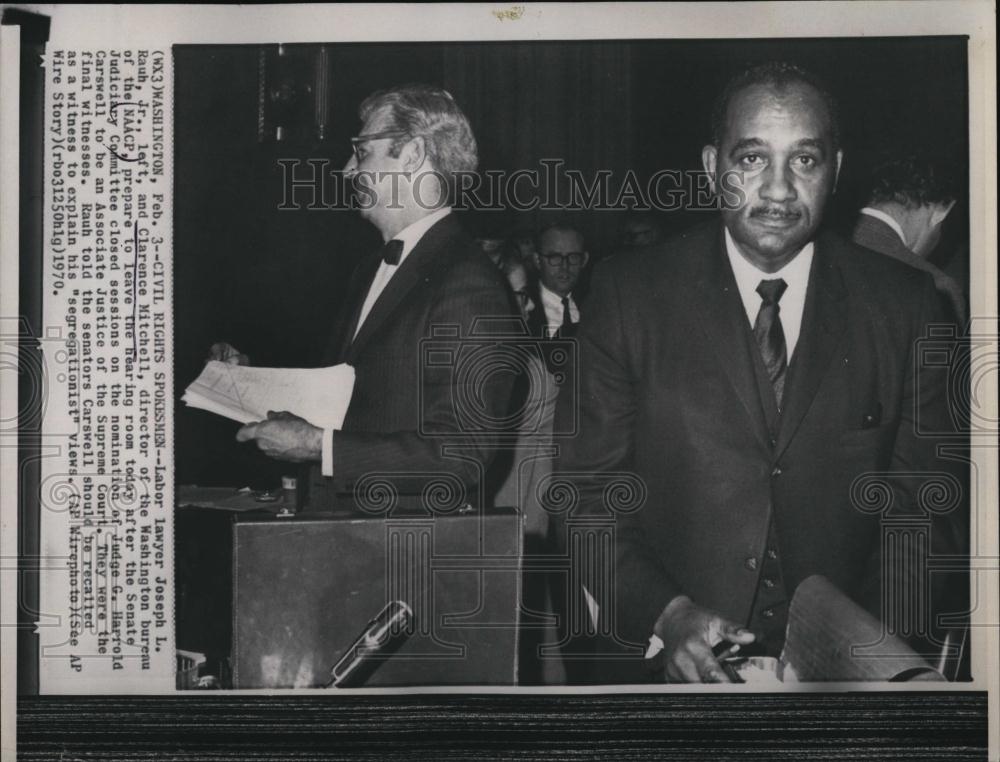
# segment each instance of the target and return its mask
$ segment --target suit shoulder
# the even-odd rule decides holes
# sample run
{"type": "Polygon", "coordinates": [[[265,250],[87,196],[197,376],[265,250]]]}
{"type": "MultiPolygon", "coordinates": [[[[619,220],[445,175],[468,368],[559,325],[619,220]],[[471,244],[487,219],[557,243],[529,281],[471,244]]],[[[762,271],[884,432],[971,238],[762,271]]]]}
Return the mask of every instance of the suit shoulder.
{"type": "Polygon", "coordinates": [[[495,285],[505,288],[508,283],[504,274],[471,240],[468,245],[462,249],[454,252],[446,269],[448,279],[472,284],[495,285]]]}
{"type": "Polygon", "coordinates": [[[506,285],[506,279],[503,274],[479,248],[459,223],[451,220],[449,215],[440,224],[440,234],[434,242],[437,249],[436,257],[447,280],[458,280],[469,283],[506,285]]]}
{"type": "Polygon", "coordinates": [[[902,325],[915,325],[927,309],[931,315],[938,314],[942,306],[936,294],[933,279],[930,274],[891,257],[862,247],[842,239],[836,240],[827,236],[820,239],[825,262],[836,265],[850,299],[856,301],[858,308],[878,317],[883,322],[902,325]]]}
{"type": "Polygon", "coordinates": [[[831,233],[821,236],[819,244],[843,269],[845,276],[878,289],[903,292],[910,294],[926,289],[932,280],[929,274],[897,259],[831,233]]]}
{"type": "Polygon", "coordinates": [[[692,264],[705,257],[717,243],[720,232],[718,223],[714,221],[707,224],[701,224],[671,236],[662,242],[630,251],[617,253],[599,263],[600,272],[607,276],[645,282],[663,277],[679,277],[692,264]]]}

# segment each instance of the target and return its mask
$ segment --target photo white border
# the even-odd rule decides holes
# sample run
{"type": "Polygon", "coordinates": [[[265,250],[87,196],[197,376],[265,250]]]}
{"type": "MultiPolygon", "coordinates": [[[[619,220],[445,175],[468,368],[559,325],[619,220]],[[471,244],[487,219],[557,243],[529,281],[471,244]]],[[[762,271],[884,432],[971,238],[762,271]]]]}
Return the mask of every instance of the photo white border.
{"type": "MultiPolygon", "coordinates": [[[[15,7],[52,18],[48,49],[129,46],[167,47],[178,44],[238,44],[394,41],[527,41],[585,39],[726,39],[969,35],[969,116],[970,250],[973,254],[970,301],[972,314],[993,320],[997,314],[996,145],[996,75],[995,4],[983,1],[921,2],[886,0],[882,2],[835,2],[515,4],[323,5],[267,6],[136,6],[21,4],[15,7]]],[[[8,114],[18,104],[9,87],[16,87],[19,49],[11,27],[4,27],[2,42],[3,114],[0,123],[0,157],[4,180],[0,221],[0,270],[5,286],[0,315],[17,315],[17,186],[10,168],[17,167],[17,121],[8,114]]],[[[974,669],[979,676],[974,684],[921,684],[921,690],[989,689],[990,759],[997,758],[1000,727],[996,701],[1000,675],[996,659],[1000,642],[996,626],[978,630],[974,669]]],[[[997,476],[995,453],[977,463],[988,475],[987,494],[978,499],[979,552],[996,575],[998,522],[996,512],[997,476]]],[[[1,627],[4,751],[16,736],[11,729],[16,678],[9,656],[16,647],[16,628],[1,627]]],[[[16,488],[3,489],[1,557],[16,557],[16,488]]],[[[566,693],[568,688],[425,688],[415,689],[364,689],[386,693],[566,693]]],[[[718,692],[716,686],[671,686],[663,688],[616,686],[569,690],[574,693],[657,693],[718,692]]],[[[17,478],[16,451],[0,447],[0,478],[6,486],[11,472],[17,478]]],[[[983,418],[997,420],[995,376],[981,400],[983,418]]],[[[3,595],[2,623],[16,621],[16,595],[3,595]]],[[[16,410],[17,389],[3,388],[0,411],[16,410]]],[[[999,602],[993,595],[980,621],[1000,622],[999,602]]],[[[825,691],[868,689],[865,684],[828,684],[806,688],[825,691]]],[[[304,695],[299,691],[233,691],[237,695],[304,695]]],[[[8,592],[17,579],[4,566],[3,583],[8,592]]],[[[877,691],[907,690],[907,686],[879,685],[877,691]]],[[[726,692],[745,692],[737,686],[726,686],[726,692]]]]}
{"type": "MultiPolygon", "coordinates": [[[[0,260],[0,326],[14,321],[19,313],[19,158],[20,28],[3,25],[0,29],[0,127],[0,260]],[[9,322],[5,316],[13,316],[9,322]]],[[[18,449],[16,439],[12,446],[9,441],[0,441],[0,485],[8,485],[0,493],[0,702],[0,760],[14,759],[16,746],[16,717],[14,697],[17,693],[17,656],[18,492],[18,449]]],[[[18,412],[18,385],[0,384],[0,421],[14,421],[18,412]]]]}

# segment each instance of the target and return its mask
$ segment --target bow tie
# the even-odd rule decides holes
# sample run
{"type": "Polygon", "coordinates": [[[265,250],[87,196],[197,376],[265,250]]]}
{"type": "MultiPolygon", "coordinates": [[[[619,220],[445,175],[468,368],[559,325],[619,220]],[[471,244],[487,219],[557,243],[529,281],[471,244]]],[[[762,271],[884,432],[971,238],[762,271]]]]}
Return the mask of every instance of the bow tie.
{"type": "Polygon", "coordinates": [[[401,240],[393,239],[384,244],[381,250],[381,259],[387,264],[394,266],[398,265],[400,261],[403,249],[403,243],[401,240]]]}

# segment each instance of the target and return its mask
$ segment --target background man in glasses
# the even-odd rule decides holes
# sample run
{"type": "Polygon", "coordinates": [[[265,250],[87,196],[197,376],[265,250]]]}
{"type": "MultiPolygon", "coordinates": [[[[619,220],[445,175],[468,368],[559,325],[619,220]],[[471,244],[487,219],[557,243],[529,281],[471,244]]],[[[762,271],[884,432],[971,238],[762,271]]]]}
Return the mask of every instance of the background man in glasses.
{"type": "Polygon", "coordinates": [[[578,289],[582,272],[590,257],[585,249],[583,234],[570,226],[560,222],[545,228],[537,237],[533,259],[539,275],[537,297],[531,296],[537,308],[532,312],[529,327],[534,335],[550,338],[554,336],[569,337],[574,335],[580,314],[578,289]]]}
{"type": "Polygon", "coordinates": [[[466,493],[453,496],[458,504],[476,501],[476,485],[495,454],[490,432],[469,427],[458,412],[474,404],[477,420],[499,419],[506,413],[511,389],[510,374],[457,374],[464,353],[479,346],[474,339],[464,346],[478,318],[514,315],[503,275],[475,245],[454,219],[449,204],[455,173],[473,171],[477,165],[477,144],[465,116],[448,92],[424,85],[412,85],[375,93],[360,104],[361,132],[352,141],[353,154],[343,170],[354,182],[359,213],[379,230],[385,245],[362,260],[351,279],[348,301],[342,308],[325,356],[325,364],[348,363],[356,369],[356,387],[341,431],[325,431],[285,412],[240,429],[237,440],[254,442],[266,454],[280,460],[308,463],[309,504],[314,508],[357,507],[354,488],[363,475],[391,473],[401,506],[408,501],[418,506],[429,474],[451,473],[461,481],[466,493]],[[444,326],[459,327],[454,364],[426,363],[421,356],[422,342],[444,326]],[[443,449],[454,440],[463,443],[462,457],[445,458],[443,449]]]}

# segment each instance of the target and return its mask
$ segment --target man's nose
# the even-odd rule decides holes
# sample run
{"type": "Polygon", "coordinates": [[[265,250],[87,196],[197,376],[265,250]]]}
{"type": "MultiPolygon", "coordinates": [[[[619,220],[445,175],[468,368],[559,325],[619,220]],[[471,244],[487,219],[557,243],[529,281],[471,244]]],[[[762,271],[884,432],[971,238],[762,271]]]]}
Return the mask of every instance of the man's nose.
{"type": "Polygon", "coordinates": [[[794,177],[790,168],[784,167],[774,167],[768,168],[760,192],[761,199],[777,202],[786,202],[797,199],[797,192],[794,185],[794,177]]]}
{"type": "Polygon", "coordinates": [[[348,159],[342,170],[345,175],[351,175],[356,171],[358,166],[356,157],[352,154],[348,159]]]}

